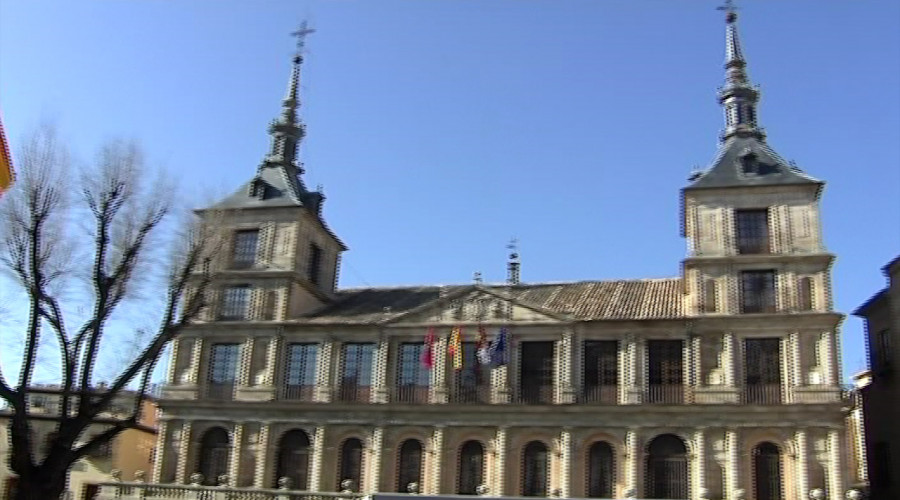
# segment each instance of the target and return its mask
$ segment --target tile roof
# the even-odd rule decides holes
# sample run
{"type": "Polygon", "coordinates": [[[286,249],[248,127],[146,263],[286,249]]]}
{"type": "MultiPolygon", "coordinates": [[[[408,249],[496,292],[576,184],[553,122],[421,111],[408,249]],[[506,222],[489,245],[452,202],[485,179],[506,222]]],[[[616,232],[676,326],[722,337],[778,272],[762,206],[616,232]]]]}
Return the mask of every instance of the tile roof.
{"type": "Polygon", "coordinates": [[[680,278],[525,284],[515,286],[493,285],[414,286],[410,287],[350,289],[339,291],[334,303],[304,317],[306,323],[368,323],[388,320],[435,303],[435,308],[441,296],[453,296],[480,289],[513,299],[523,305],[571,317],[575,320],[589,320],[670,319],[683,317],[682,297],[682,282],[680,278]]]}

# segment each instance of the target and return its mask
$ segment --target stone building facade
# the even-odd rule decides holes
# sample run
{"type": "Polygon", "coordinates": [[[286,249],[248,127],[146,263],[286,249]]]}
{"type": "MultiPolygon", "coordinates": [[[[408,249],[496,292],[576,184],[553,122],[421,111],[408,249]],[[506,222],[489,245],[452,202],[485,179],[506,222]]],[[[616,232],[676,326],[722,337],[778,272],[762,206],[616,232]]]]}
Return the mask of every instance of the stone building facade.
{"type": "Polygon", "coordinates": [[[830,270],[833,259],[823,244],[819,207],[823,184],[773,152],[755,118],[759,91],[748,80],[733,11],[727,14],[726,84],[718,92],[727,120],[715,161],[682,189],[683,235],[689,244],[681,276],[664,279],[523,284],[518,280],[518,262],[513,254],[507,284],[336,289],[340,255],[347,248],[326,224],[322,214],[323,194],[306,189],[295,153],[305,130],[297,115],[301,55],[296,56],[281,116],[271,124],[272,147],[252,179],[229,197],[200,213],[233,233],[231,248],[216,256],[216,292],[211,308],[175,342],[164,396],[154,479],[160,482],[226,482],[239,487],[272,487],[286,477],[294,488],[316,491],[397,491],[528,496],[789,500],[844,497],[847,464],[837,331],[843,316],[833,311],[830,270]],[[477,353],[490,341],[495,365],[482,365],[477,353]]]}

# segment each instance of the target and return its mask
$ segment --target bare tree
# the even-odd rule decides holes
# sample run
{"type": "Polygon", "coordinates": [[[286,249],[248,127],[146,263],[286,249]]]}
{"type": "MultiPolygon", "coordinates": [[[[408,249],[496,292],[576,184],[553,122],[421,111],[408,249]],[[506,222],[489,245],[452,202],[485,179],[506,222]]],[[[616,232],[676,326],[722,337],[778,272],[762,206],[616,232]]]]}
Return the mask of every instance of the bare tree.
{"type": "Polygon", "coordinates": [[[68,472],[74,462],[105,445],[122,431],[139,426],[140,414],[156,363],[166,345],[202,312],[210,281],[208,263],[218,247],[212,224],[200,224],[188,211],[180,218],[171,184],[147,175],[140,149],[131,143],[112,142],[102,148],[95,164],[72,177],[67,155],[51,130],[45,127],[28,140],[18,158],[18,182],[0,201],[0,261],[20,288],[29,308],[22,334],[23,349],[17,382],[8,380],[0,359],[0,397],[7,402],[11,447],[9,466],[19,477],[16,500],[57,499],[65,492],[68,472]],[[57,429],[41,447],[36,445],[29,399],[42,351],[53,354],[59,402],[51,416],[57,429]],[[122,338],[144,340],[133,356],[117,367],[108,384],[96,384],[96,375],[104,345],[122,338]],[[152,303],[156,321],[150,330],[114,318],[134,302],[140,302],[144,314],[152,303]],[[110,412],[112,401],[124,394],[133,395],[128,411],[110,412]],[[161,292],[154,297],[142,296],[141,292],[152,288],[155,275],[161,292]],[[76,308],[71,303],[81,301],[83,305],[76,308]]]}

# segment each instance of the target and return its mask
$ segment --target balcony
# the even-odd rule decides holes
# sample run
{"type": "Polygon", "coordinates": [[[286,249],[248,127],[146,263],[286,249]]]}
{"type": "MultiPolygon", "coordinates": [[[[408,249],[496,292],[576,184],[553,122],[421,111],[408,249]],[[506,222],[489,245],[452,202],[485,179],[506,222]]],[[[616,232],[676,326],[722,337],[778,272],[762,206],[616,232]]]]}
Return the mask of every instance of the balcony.
{"type": "Polygon", "coordinates": [[[549,384],[530,384],[518,387],[515,392],[514,402],[522,404],[554,404],[554,387],[549,384]]]}
{"type": "Polygon", "coordinates": [[[371,403],[371,386],[364,386],[344,383],[337,386],[335,392],[335,400],[339,402],[352,403],[371,403]]]}
{"type": "Polygon", "coordinates": [[[618,404],[618,385],[593,385],[582,387],[579,393],[579,397],[578,402],[584,404],[613,405],[618,404]]]}
{"type": "Polygon", "coordinates": [[[362,497],[362,493],[343,492],[339,493],[311,492],[282,489],[236,488],[224,486],[211,486],[133,483],[120,482],[122,483],[103,483],[99,485],[100,489],[95,500],[174,500],[178,499],[227,500],[354,500],[362,497]]]}
{"type": "Polygon", "coordinates": [[[289,401],[310,402],[315,401],[315,385],[286,385],[281,388],[280,399],[289,401]]]}
{"type": "Polygon", "coordinates": [[[208,399],[220,401],[230,401],[234,399],[234,392],[235,387],[233,382],[209,382],[205,387],[203,393],[205,398],[208,399]]]}
{"type": "Polygon", "coordinates": [[[742,393],[742,404],[765,405],[775,405],[782,404],[783,400],[782,395],[782,388],[780,384],[747,384],[742,393]]]}
{"type": "Polygon", "coordinates": [[[429,386],[423,385],[416,385],[411,384],[407,385],[401,385],[394,388],[392,402],[408,404],[425,404],[429,403],[429,386]]]}
{"type": "Polygon", "coordinates": [[[474,383],[470,381],[457,380],[451,385],[449,397],[449,402],[459,404],[489,404],[491,401],[491,385],[474,383]]]}
{"type": "Polygon", "coordinates": [[[645,390],[644,397],[644,403],[651,404],[683,404],[692,402],[692,395],[689,387],[679,384],[649,384],[645,390]]]}

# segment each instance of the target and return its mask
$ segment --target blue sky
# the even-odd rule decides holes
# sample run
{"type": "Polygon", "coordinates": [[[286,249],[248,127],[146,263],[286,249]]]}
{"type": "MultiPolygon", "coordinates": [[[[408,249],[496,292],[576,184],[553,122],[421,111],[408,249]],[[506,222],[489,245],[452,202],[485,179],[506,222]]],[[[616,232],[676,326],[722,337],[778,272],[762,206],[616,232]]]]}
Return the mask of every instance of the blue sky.
{"type": "MultiPolygon", "coordinates": [[[[488,282],[503,280],[507,239],[519,238],[525,282],[677,276],[686,245],[679,235],[679,192],[691,170],[712,160],[723,120],[714,93],[723,80],[724,23],[715,1],[688,0],[296,1],[0,1],[0,110],[13,145],[42,119],[54,120],[78,157],[89,159],[101,142],[118,136],[140,140],[151,162],[171,171],[197,200],[231,191],[251,176],[267,148],[266,124],[277,115],[288,78],[293,30],[305,18],[319,30],[309,38],[303,76],[302,113],[309,130],[301,151],[309,186],[325,185],[327,221],[352,250],[345,254],[340,286],[470,282],[473,271],[481,271],[488,282]]],[[[885,284],[879,269],[900,251],[900,2],[890,1],[746,1],[742,3],[740,28],[751,79],[763,88],[759,117],[775,150],[827,184],[823,203],[826,244],[839,257],[833,272],[836,309],[847,314],[885,284]]],[[[861,323],[851,316],[844,325],[844,371],[850,373],[864,366],[861,323]]]]}

